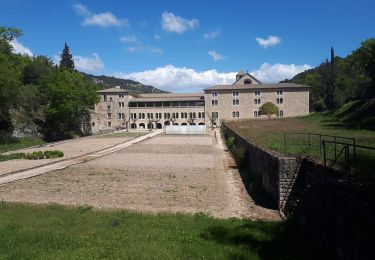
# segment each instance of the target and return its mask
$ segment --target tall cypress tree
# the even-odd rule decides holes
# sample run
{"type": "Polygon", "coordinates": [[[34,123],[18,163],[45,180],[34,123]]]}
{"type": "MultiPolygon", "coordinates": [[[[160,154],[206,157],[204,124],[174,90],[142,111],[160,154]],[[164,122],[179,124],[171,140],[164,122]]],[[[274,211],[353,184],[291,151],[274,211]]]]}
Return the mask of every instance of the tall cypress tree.
{"type": "Polygon", "coordinates": [[[74,67],[74,62],[73,57],[71,53],[67,44],[65,42],[65,45],[62,54],[60,56],[61,58],[60,63],[60,67],[62,66],[69,69],[74,70],[75,66],[74,67]]]}

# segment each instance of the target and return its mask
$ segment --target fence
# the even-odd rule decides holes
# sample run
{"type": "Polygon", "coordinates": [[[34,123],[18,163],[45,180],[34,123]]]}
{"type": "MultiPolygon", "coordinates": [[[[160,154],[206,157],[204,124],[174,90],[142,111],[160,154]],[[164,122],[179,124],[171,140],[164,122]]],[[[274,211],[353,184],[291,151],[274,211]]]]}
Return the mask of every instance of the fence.
{"type": "Polygon", "coordinates": [[[333,166],[342,167],[347,174],[351,174],[351,168],[355,167],[362,172],[366,172],[369,170],[368,166],[375,162],[375,148],[356,144],[355,138],[346,137],[313,133],[284,133],[284,154],[301,154],[310,156],[321,159],[324,163],[325,166],[335,167],[333,166]]]}

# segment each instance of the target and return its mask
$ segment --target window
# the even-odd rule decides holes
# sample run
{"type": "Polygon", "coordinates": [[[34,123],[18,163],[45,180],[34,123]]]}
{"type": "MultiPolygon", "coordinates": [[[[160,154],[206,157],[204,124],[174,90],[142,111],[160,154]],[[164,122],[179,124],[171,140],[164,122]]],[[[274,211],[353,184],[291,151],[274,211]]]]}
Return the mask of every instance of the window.
{"type": "Polygon", "coordinates": [[[239,118],[239,112],[237,111],[233,111],[232,113],[232,117],[235,118],[239,118]]]}
{"type": "Polygon", "coordinates": [[[261,99],[254,99],[254,104],[257,105],[261,104],[261,99]]]}
{"type": "Polygon", "coordinates": [[[283,104],[283,98],[277,98],[276,101],[277,104],[283,104]]]}
{"type": "Polygon", "coordinates": [[[279,110],[279,117],[283,117],[283,110],[279,110]]]}
{"type": "Polygon", "coordinates": [[[260,117],[260,115],[258,111],[254,111],[254,116],[255,118],[260,117]]]}
{"type": "Polygon", "coordinates": [[[111,96],[109,100],[111,103],[113,100],[111,96]]]}
{"type": "Polygon", "coordinates": [[[109,127],[111,127],[111,122],[108,122],[107,125],[109,127]]]}
{"type": "Polygon", "coordinates": [[[119,98],[124,98],[124,94],[119,94],[119,98]]]}
{"type": "Polygon", "coordinates": [[[218,112],[212,112],[212,119],[217,119],[218,117],[218,112]]]}
{"type": "Polygon", "coordinates": [[[118,113],[118,119],[122,119],[122,114],[120,113],[118,113]]]}
{"type": "Polygon", "coordinates": [[[217,97],[218,96],[217,92],[213,92],[212,95],[212,97],[217,97]]]}
{"type": "Polygon", "coordinates": [[[232,102],[234,106],[235,104],[235,106],[239,105],[239,100],[237,99],[233,99],[232,102]]]}
{"type": "Polygon", "coordinates": [[[103,95],[103,98],[104,102],[107,102],[107,96],[105,95],[103,95]]]}
{"type": "Polygon", "coordinates": [[[212,100],[212,106],[217,106],[218,104],[218,100],[212,100]]]}
{"type": "Polygon", "coordinates": [[[110,110],[111,108],[111,106],[109,105],[107,105],[107,110],[110,110]]]}
{"type": "Polygon", "coordinates": [[[111,113],[107,113],[107,118],[110,119],[111,119],[112,115],[111,113]]]}
{"type": "Polygon", "coordinates": [[[261,94],[262,93],[258,90],[255,91],[255,96],[260,96],[261,94]]]}
{"type": "Polygon", "coordinates": [[[283,90],[277,90],[277,95],[282,95],[283,94],[283,90]]]}
{"type": "Polygon", "coordinates": [[[193,118],[196,118],[196,112],[193,112],[193,118]]]}
{"type": "Polygon", "coordinates": [[[118,102],[119,107],[124,107],[124,104],[126,103],[122,102],[118,102]]]}
{"type": "Polygon", "coordinates": [[[244,84],[251,84],[253,82],[249,79],[246,79],[244,82],[244,84]]]}
{"type": "Polygon", "coordinates": [[[239,96],[239,92],[237,91],[233,91],[232,94],[234,96],[239,96]]]}
{"type": "Polygon", "coordinates": [[[131,119],[136,119],[136,113],[131,113],[130,115],[131,119]]]}

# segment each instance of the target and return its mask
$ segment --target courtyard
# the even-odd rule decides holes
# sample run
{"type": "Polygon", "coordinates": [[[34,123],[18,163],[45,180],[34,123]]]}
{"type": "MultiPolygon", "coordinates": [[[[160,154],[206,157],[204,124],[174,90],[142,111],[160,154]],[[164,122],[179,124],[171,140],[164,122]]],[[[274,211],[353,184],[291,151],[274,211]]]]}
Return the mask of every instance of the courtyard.
{"type": "MultiPolygon", "coordinates": [[[[279,218],[277,211],[260,207],[255,204],[247,193],[237,170],[235,163],[227,151],[220,138],[219,134],[175,136],[160,134],[131,146],[102,157],[72,166],[65,169],[48,172],[39,176],[10,183],[0,186],[0,200],[6,201],[49,204],[53,203],[78,206],[87,205],[103,209],[125,209],[142,212],[173,212],[194,213],[203,212],[215,217],[224,218],[232,217],[275,220],[279,218]]],[[[65,150],[68,157],[90,151],[99,150],[116,143],[124,142],[130,138],[112,137],[114,138],[99,137],[90,139],[73,141],[65,144],[70,147],[71,151],[65,150]]]]}

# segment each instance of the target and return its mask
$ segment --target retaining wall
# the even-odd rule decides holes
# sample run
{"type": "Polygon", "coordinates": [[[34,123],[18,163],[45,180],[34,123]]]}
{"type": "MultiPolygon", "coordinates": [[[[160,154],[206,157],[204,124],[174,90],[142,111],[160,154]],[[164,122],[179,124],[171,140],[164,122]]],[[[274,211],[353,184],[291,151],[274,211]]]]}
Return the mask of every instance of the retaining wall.
{"type": "Polygon", "coordinates": [[[375,251],[372,247],[375,240],[375,199],[371,184],[367,184],[353,178],[349,178],[312,160],[305,158],[286,157],[248,141],[224,125],[226,138],[235,137],[235,153],[240,151],[238,156],[243,160],[243,164],[247,169],[246,173],[254,189],[266,193],[271,201],[273,207],[277,208],[295,221],[305,237],[326,250],[331,252],[339,259],[375,259],[375,251]]]}

